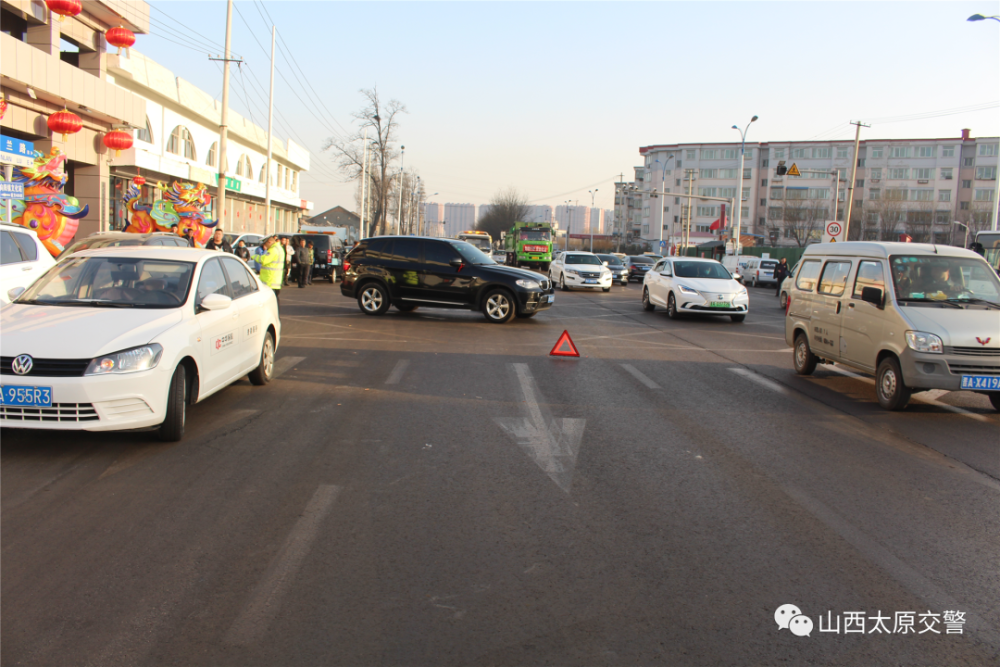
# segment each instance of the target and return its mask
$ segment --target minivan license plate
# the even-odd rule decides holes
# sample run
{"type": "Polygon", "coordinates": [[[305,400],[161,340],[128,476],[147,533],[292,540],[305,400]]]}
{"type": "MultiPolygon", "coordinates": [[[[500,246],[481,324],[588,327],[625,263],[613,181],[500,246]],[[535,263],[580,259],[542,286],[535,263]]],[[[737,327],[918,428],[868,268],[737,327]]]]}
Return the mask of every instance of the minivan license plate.
{"type": "Polygon", "coordinates": [[[51,387],[27,386],[0,386],[0,404],[12,406],[31,407],[51,407],[52,403],[51,395],[52,391],[51,387]]]}
{"type": "Polygon", "coordinates": [[[961,389],[996,391],[1000,391],[1000,376],[974,375],[962,375],[961,389]]]}

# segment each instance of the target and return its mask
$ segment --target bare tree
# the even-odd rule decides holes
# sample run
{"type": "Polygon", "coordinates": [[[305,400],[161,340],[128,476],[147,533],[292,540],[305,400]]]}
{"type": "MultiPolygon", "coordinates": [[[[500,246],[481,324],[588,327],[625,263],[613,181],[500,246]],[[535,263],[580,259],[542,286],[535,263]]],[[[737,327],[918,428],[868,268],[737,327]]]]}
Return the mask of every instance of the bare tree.
{"type": "Polygon", "coordinates": [[[526,197],[519,193],[513,185],[497,192],[491,199],[487,213],[479,219],[476,226],[477,230],[485,231],[495,238],[499,238],[501,231],[509,231],[515,222],[525,220],[530,210],[526,197]]]}
{"type": "Polygon", "coordinates": [[[883,198],[876,200],[871,200],[866,204],[868,213],[871,217],[871,221],[868,225],[874,227],[877,239],[881,241],[889,241],[898,240],[899,228],[904,216],[903,204],[900,200],[883,198]]]}
{"type": "Polygon", "coordinates": [[[822,208],[815,208],[816,203],[812,200],[786,200],[783,213],[784,226],[791,238],[796,241],[798,247],[802,247],[811,242],[815,242],[822,229],[822,225],[826,216],[826,210],[822,208]]]}
{"type": "Polygon", "coordinates": [[[932,231],[934,211],[934,204],[931,200],[927,202],[919,202],[916,208],[907,211],[906,218],[906,233],[912,238],[913,242],[920,243],[928,243],[932,241],[933,231],[932,231]]]}
{"type": "Polygon", "coordinates": [[[375,234],[384,234],[386,229],[389,194],[395,184],[389,167],[400,154],[395,147],[398,128],[398,116],[406,112],[405,106],[397,100],[391,100],[386,104],[381,101],[376,88],[359,90],[367,104],[360,110],[352,114],[358,125],[356,130],[343,138],[331,137],[325,143],[323,150],[330,150],[336,155],[339,169],[347,181],[360,178],[362,174],[365,154],[365,129],[368,128],[369,153],[368,182],[371,192],[373,230],[375,234]]]}

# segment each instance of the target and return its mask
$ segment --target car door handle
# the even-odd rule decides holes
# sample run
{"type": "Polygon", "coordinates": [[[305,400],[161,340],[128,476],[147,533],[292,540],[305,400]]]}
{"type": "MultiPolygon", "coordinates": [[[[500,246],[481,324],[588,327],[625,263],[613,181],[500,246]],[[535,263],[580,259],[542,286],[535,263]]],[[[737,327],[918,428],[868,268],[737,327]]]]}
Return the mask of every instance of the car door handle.
{"type": "Polygon", "coordinates": [[[29,271],[33,270],[33,267],[31,266],[26,266],[28,267],[24,267],[20,270],[25,271],[29,271]]]}
{"type": "Polygon", "coordinates": [[[840,314],[841,312],[841,310],[842,302],[837,302],[836,310],[836,314],[840,314]]]}

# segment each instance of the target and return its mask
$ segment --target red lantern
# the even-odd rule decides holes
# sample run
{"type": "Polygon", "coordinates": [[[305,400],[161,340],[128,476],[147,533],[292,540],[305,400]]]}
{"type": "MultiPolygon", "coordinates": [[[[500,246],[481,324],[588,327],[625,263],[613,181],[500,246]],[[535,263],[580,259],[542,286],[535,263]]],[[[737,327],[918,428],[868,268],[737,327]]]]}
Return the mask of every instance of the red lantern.
{"type": "Polygon", "coordinates": [[[132,133],[117,129],[105,134],[103,138],[103,143],[107,148],[115,150],[116,157],[120,155],[121,151],[131,148],[133,143],[132,133]]]}
{"type": "Polygon", "coordinates": [[[44,0],[50,12],[60,15],[58,21],[62,22],[65,16],[76,16],[82,11],[82,4],[81,0],[44,0]]]}
{"type": "Polygon", "coordinates": [[[47,121],[47,125],[50,130],[54,132],[58,132],[62,134],[62,141],[65,141],[67,134],[74,134],[80,131],[82,127],[82,121],[80,117],[75,114],[65,109],[64,110],[51,114],[47,121]]]}
{"type": "Polygon", "coordinates": [[[105,34],[106,41],[113,46],[118,47],[118,53],[120,56],[122,48],[129,48],[135,43],[136,38],[133,32],[121,26],[109,29],[105,34]]]}
{"type": "Polygon", "coordinates": [[[141,176],[137,176],[132,179],[132,183],[135,185],[140,187],[146,183],[146,179],[141,176]]]}

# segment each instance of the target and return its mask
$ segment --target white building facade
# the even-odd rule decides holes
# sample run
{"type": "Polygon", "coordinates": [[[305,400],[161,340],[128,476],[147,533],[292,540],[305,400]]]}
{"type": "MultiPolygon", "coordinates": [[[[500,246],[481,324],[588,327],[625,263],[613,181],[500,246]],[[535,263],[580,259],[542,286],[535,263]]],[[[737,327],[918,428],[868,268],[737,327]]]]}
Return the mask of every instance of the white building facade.
{"type": "Polygon", "coordinates": [[[469,203],[445,203],[443,217],[444,229],[444,236],[452,238],[463,231],[476,229],[476,205],[469,203]]]}

